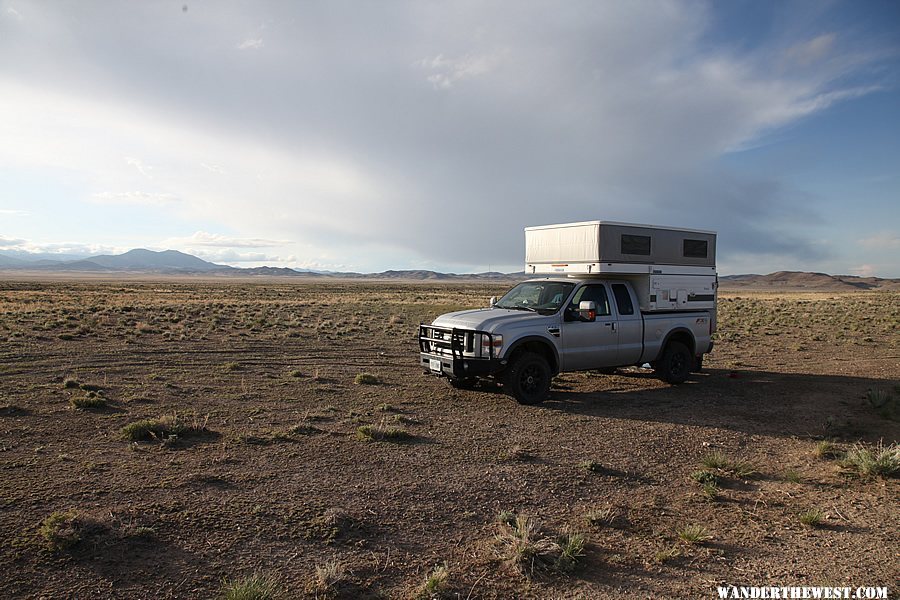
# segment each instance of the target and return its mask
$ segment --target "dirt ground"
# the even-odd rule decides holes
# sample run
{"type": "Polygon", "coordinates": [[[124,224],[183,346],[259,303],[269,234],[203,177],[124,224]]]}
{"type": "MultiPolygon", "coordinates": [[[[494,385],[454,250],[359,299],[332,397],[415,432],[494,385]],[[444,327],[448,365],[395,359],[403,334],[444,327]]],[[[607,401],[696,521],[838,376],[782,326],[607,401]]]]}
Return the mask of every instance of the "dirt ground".
{"type": "Polygon", "coordinates": [[[701,373],[682,386],[666,386],[645,369],[629,368],[615,375],[580,373],[558,377],[548,402],[523,407],[494,387],[462,392],[422,372],[417,363],[416,325],[450,310],[483,305],[503,288],[486,284],[212,282],[6,282],[0,291],[0,595],[17,598],[213,598],[256,573],[266,577],[286,597],[409,598],[714,598],[716,585],[890,586],[893,595],[900,574],[898,478],[860,476],[833,457],[816,455],[818,441],[832,440],[836,451],[900,440],[900,423],[874,410],[869,397],[900,398],[900,293],[722,294],[716,347],[701,373]],[[566,569],[513,558],[497,516],[505,511],[533,518],[535,539],[556,540],[561,532],[584,534],[584,550],[566,569]],[[132,442],[122,431],[128,423],[160,418],[183,429],[132,442]],[[711,455],[729,464],[709,468],[718,484],[703,489],[697,475],[711,455]],[[369,441],[357,431],[367,425],[409,438],[369,441]],[[54,513],[71,527],[53,536],[45,520],[54,513]],[[678,535],[693,524],[707,537],[691,543],[678,535]],[[426,578],[442,565],[445,578],[426,590],[426,578]],[[805,526],[799,515],[819,510],[820,523],[805,526]],[[375,375],[376,383],[356,383],[361,372],[375,375]]]}

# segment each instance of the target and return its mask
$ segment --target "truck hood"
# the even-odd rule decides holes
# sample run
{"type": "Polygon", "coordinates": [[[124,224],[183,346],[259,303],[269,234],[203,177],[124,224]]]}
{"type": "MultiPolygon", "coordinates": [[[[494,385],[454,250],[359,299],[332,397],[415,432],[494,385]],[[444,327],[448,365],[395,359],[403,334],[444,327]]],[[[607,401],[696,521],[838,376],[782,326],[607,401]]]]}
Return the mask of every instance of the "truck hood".
{"type": "Polygon", "coordinates": [[[506,326],[528,322],[548,320],[550,316],[527,311],[495,308],[486,308],[482,309],[468,310],[449,313],[440,316],[434,321],[433,325],[445,327],[453,327],[465,329],[474,329],[492,332],[499,326],[506,326]]]}

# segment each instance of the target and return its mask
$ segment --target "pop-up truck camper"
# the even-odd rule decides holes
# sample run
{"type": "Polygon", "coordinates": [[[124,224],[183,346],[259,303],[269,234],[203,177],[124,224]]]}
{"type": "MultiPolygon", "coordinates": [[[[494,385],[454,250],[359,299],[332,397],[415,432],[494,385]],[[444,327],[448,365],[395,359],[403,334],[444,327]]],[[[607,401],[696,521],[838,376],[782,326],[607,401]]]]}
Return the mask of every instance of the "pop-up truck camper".
{"type": "Polygon", "coordinates": [[[491,377],[522,404],[533,404],[546,398],[552,377],[561,372],[598,369],[608,372],[616,368],[649,363],[664,380],[677,385],[702,367],[703,355],[711,351],[716,315],[717,283],[714,232],[603,221],[582,222],[525,228],[525,273],[535,277],[519,284],[487,308],[443,314],[431,324],[419,326],[420,363],[426,373],[448,378],[453,386],[467,389],[481,378],[491,377]]]}

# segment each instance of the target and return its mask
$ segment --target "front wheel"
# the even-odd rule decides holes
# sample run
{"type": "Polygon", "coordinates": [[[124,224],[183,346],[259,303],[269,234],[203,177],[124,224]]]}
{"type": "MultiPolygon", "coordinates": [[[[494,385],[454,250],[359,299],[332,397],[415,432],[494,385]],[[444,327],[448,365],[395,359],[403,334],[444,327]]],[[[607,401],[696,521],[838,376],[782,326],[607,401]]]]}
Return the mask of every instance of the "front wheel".
{"type": "Polygon", "coordinates": [[[532,405],[542,402],[548,395],[552,376],[550,368],[545,358],[535,353],[523,353],[513,361],[506,371],[503,383],[504,390],[515,398],[521,405],[532,405]]]}
{"type": "Polygon", "coordinates": [[[678,384],[684,382],[688,377],[694,362],[694,358],[691,354],[690,350],[681,342],[673,341],[668,343],[656,367],[658,375],[666,382],[672,384],[678,384]]]}

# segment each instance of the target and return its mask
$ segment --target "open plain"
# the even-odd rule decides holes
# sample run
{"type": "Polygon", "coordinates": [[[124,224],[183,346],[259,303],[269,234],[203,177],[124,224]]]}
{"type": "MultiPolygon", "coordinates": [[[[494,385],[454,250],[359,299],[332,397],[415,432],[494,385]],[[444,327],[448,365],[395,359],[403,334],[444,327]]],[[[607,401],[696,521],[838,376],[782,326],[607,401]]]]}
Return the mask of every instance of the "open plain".
{"type": "Polygon", "coordinates": [[[716,585],[896,586],[899,569],[900,485],[895,475],[864,468],[853,457],[892,448],[900,438],[900,292],[764,294],[745,290],[721,294],[716,348],[690,382],[672,388],[635,366],[612,376],[589,372],[559,376],[547,403],[523,407],[492,386],[463,392],[422,373],[417,363],[416,325],[447,311],[485,305],[503,284],[306,281],[208,281],[173,278],[157,281],[2,281],[0,291],[0,592],[5,597],[62,598],[206,598],[268,588],[272,597],[471,598],[716,597],[716,585]]]}

